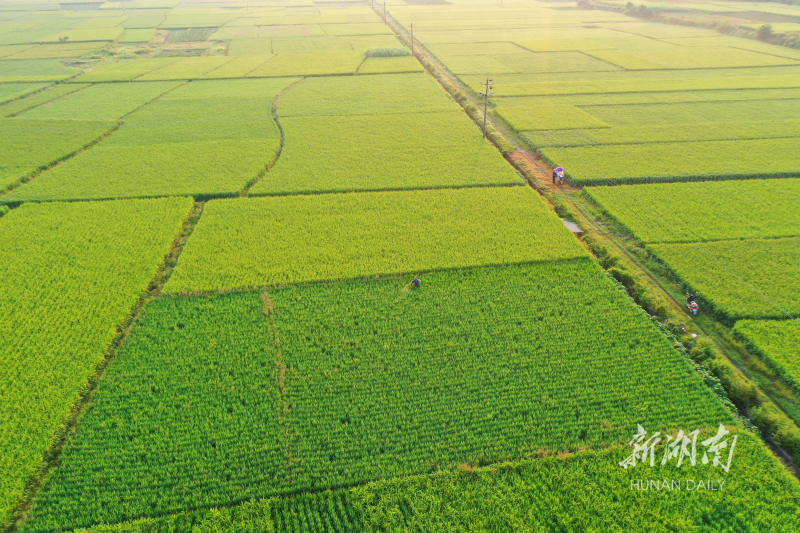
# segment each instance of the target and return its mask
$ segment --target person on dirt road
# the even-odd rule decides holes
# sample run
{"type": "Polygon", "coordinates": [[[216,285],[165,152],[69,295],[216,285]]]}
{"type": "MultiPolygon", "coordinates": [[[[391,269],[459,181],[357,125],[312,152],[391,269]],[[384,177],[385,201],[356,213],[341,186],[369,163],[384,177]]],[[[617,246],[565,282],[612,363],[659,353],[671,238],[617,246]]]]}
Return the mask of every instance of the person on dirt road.
{"type": "Polygon", "coordinates": [[[553,171],[552,178],[552,183],[554,184],[556,183],[557,173],[554,169],[553,171]]]}

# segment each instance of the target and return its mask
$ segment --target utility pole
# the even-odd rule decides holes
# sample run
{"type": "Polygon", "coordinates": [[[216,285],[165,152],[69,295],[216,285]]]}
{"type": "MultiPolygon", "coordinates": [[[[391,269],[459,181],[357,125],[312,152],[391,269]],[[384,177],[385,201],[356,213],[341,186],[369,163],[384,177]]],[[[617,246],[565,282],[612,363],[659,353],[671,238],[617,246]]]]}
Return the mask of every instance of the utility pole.
{"type": "Polygon", "coordinates": [[[413,23],[411,23],[411,52],[412,58],[414,55],[414,46],[413,27],[413,23]]]}
{"type": "Polygon", "coordinates": [[[388,26],[388,22],[386,18],[386,3],[384,0],[384,17],[385,25],[388,26]]]}
{"type": "Polygon", "coordinates": [[[488,97],[494,94],[489,92],[494,86],[490,84],[494,81],[491,79],[487,78],[485,85],[485,92],[481,95],[483,95],[485,99],[484,106],[484,114],[483,133],[483,137],[486,138],[486,127],[487,117],[488,97]]]}

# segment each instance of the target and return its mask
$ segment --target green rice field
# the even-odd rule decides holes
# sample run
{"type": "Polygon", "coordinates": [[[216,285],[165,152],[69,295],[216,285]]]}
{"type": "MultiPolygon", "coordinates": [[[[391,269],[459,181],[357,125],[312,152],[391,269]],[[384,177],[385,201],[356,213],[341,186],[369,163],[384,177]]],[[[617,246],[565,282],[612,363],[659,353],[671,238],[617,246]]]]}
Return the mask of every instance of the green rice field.
{"type": "Polygon", "coordinates": [[[0,530],[6,533],[170,533],[587,532],[640,531],[793,533],[800,522],[800,483],[793,463],[800,455],[800,337],[796,325],[800,307],[800,52],[793,44],[800,7],[788,4],[693,1],[584,3],[390,0],[386,2],[144,0],[60,3],[4,0],[0,4],[0,530]],[[680,291],[697,294],[699,316],[686,314],[680,291]],[[676,13],[705,19],[707,27],[665,22],[676,13]],[[483,85],[493,79],[486,105],[489,139],[483,137],[483,85]],[[739,21],[729,32],[710,28],[733,12],[739,21]],[[554,166],[566,168],[566,185],[550,182],[554,166]]]}

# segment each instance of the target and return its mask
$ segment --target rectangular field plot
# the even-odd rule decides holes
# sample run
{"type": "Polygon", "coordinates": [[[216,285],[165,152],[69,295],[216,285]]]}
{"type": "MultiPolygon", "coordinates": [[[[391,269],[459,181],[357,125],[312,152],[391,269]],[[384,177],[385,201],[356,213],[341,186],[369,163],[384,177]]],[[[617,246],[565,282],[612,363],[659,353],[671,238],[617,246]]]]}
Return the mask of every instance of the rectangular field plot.
{"type": "Polygon", "coordinates": [[[681,242],[768,237],[787,237],[800,235],[800,179],[778,179],[774,180],[759,180],[656,184],[610,187],[593,187],[584,189],[585,193],[613,217],[623,224],[640,240],[646,243],[667,242],[681,242]]]}
{"type": "Polygon", "coordinates": [[[788,314],[795,316],[800,314],[800,271],[797,267],[800,256],[800,238],[782,238],[721,241],[697,244],[654,244],[647,247],[704,300],[710,303],[721,317],[731,320],[743,318],[786,318],[788,314]]]}
{"type": "MultiPolygon", "coordinates": [[[[476,468],[469,472],[446,472],[378,481],[354,488],[262,500],[216,509],[203,509],[120,524],[119,530],[174,531],[193,526],[201,531],[226,531],[233,527],[245,531],[272,531],[298,533],[309,530],[305,524],[323,525],[321,531],[357,533],[376,530],[392,533],[404,533],[409,530],[447,532],[501,529],[508,523],[543,531],[557,530],[566,520],[578,531],[588,531],[599,526],[605,531],[624,530],[658,530],[666,522],[679,522],[686,530],[709,528],[716,531],[731,527],[738,531],[762,530],[777,533],[793,533],[798,519],[798,483],[756,437],[744,432],[737,434],[735,466],[726,475],[723,490],[707,491],[698,499],[696,491],[686,490],[688,480],[696,488],[698,479],[718,479],[721,468],[699,462],[690,469],[675,469],[672,464],[654,466],[653,477],[675,479],[684,490],[674,491],[668,499],[657,491],[642,492],[632,491],[629,485],[642,477],[642,470],[618,468],[627,449],[621,447],[600,451],[583,451],[563,458],[550,457],[504,465],[476,468]],[[590,512],[576,512],[575,501],[581,501],[590,512]],[[756,491],[760,498],[750,497],[756,491]]],[[[86,533],[108,533],[108,525],[88,529],[86,533]]]]}
{"type": "Polygon", "coordinates": [[[72,77],[81,72],[79,69],[62,65],[62,61],[57,59],[38,59],[12,60],[0,60],[0,82],[46,82],[59,81],[72,77]]]}
{"type": "Polygon", "coordinates": [[[96,28],[94,29],[74,29],[55,34],[50,35],[37,39],[37,42],[50,43],[56,43],[64,39],[76,42],[109,41],[113,41],[122,35],[124,31],[122,28],[96,28]]]}
{"type": "MultiPolygon", "coordinates": [[[[587,105],[579,108],[602,121],[614,126],[681,125],[690,130],[694,128],[702,129],[708,123],[762,122],[766,123],[790,119],[800,114],[800,99],[788,99],[772,100],[757,99],[753,100],[706,102],[662,103],[626,105],[587,105]]],[[[800,137],[800,130],[796,130],[796,134],[800,137]]]]}
{"type": "Polygon", "coordinates": [[[48,83],[4,83],[0,85],[0,102],[5,102],[19,98],[31,93],[47,87],[48,83]]]}
{"type": "Polygon", "coordinates": [[[359,68],[358,74],[381,74],[396,73],[423,72],[424,68],[415,58],[408,56],[406,57],[368,57],[359,68]]]}
{"type": "Polygon", "coordinates": [[[797,60],[740,49],[724,47],[687,47],[675,46],[670,48],[648,49],[602,50],[586,51],[587,54],[629,70],[672,69],[694,69],[747,67],[793,65],[798,64],[797,60]]]}
{"type": "Polygon", "coordinates": [[[165,80],[182,80],[202,78],[206,74],[230,61],[230,58],[219,56],[214,56],[204,57],[192,57],[182,58],[177,62],[155,70],[140,76],[136,81],[165,80]]]}
{"type": "Polygon", "coordinates": [[[258,67],[270,59],[272,55],[255,56],[233,57],[228,59],[230,60],[219,67],[205,73],[201,78],[206,79],[239,78],[244,77],[258,67]]]}
{"type": "Polygon", "coordinates": [[[481,138],[480,133],[463,114],[451,111],[446,113],[381,114],[373,115],[317,117],[289,117],[279,119],[285,132],[284,147],[276,164],[251,191],[251,195],[276,195],[294,193],[341,192],[520,184],[521,179],[514,169],[503,160],[492,145],[481,138]]]}
{"type": "Polygon", "coordinates": [[[137,43],[150,41],[155,36],[155,29],[141,28],[143,29],[126,29],[125,33],[118,41],[122,43],[137,43]]]}
{"type": "MultiPolygon", "coordinates": [[[[579,95],[643,92],[703,91],[718,90],[800,88],[800,68],[792,66],[765,68],[669,70],[638,72],[621,71],[577,72],[558,72],[534,76],[530,74],[499,74],[491,76],[495,83],[494,92],[497,97],[517,96],[579,95]]],[[[464,81],[478,92],[486,76],[463,76],[464,81]]]]}
{"type": "Polygon", "coordinates": [[[74,43],[70,44],[45,44],[32,47],[13,55],[7,57],[7,59],[19,60],[26,59],[70,58],[78,58],[101,47],[105,43],[74,43]]]}
{"type": "Polygon", "coordinates": [[[791,320],[767,320],[763,321],[743,320],[736,323],[733,332],[740,338],[769,365],[777,371],[780,376],[796,390],[800,390],[800,321],[791,320]]]}
{"type": "Polygon", "coordinates": [[[200,506],[239,501],[289,486],[285,438],[279,423],[279,392],[276,374],[276,357],[263,304],[259,294],[240,294],[211,299],[159,299],[147,305],[143,317],[107,372],[115,377],[102,383],[93,397],[91,410],[77,438],[73,440],[59,471],[74,481],[53,478],[36,511],[43,519],[33,518],[31,530],[92,525],[100,520],[110,522],[200,506]],[[79,504],[74,489],[91,491],[94,495],[90,505],[79,504]],[[135,495],[127,504],[125,494],[135,495]],[[58,508],[48,508],[57,502],[58,508]]]}
{"type": "Polygon", "coordinates": [[[542,128],[552,128],[561,122],[563,129],[542,129],[522,131],[522,137],[536,148],[647,143],[668,143],[701,141],[757,140],[786,138],[800,136],[800,120],[718,122],[695,124],[679,124],[600,127],[601,123],[577,107],[551,107],[544,104],[535,109],[520,107],[497,108],[497,113],[509,122],[513,127],[542,128]],[[538,111],[547,108],[547,113],[538,111]]]}
{"type": "MultiPolygon", "coordinates": [[[[148,197],[174,195],[234,195],[262,174],[280,146],[280,134],[269,112],[274,96],[294,79],[273,80],[196,81],[178,88],[127,116],[123,127],[93,148],[43,174],[3,198],[7,201],[67,199],[98,199],[128,197],[148,197]]],[[[123,84],[129,87],[139,84],[123,84]]]]}
{"type": "Polygon", "coordinates": [[[150,72],[176,62],[181,58],[174,57],[167,57],[165,58],[147,58],[121,61],[100,66],[96,69],[81,76],[77,81],[84,82],[128,81],[129,81],[150,72]]]}
{"type": "Polygon", "coordinates": [[[178,86],[179,82],[162,82],[158,83],[137,83],[99,84],[91,86],[82,91],[60,98],[52,102],[43,104],[21,114],[20,118],[33,119],[111,120],[118,119],[139,108],[178,86]]]}
{"type": "Polygon", "coordinates": [[[674,143],[628,144],[572,147],[549,147],[542,150],[543,155],[551,162],[566,169],[570,183],[577,185],[599,185],[669,181],[687,181],[725,179],[743,179],[757,177],[789,177],[800,173],[800,137],[787,138],[722,141],[705,141],[674,143]]]}
{"type": "Polygon", "coordinates": [[[715,424],[729,417],[640,310],[636,310],[589,259],[523,266],[425,274],[419,291],[404,293],[403,288],[410,278],[305,287],[270,292],[281,350],[287,355],[287,402],[292,406],[287,418],[295,432],[293,458],[299,463],[294,477],[299,485],[314,489],[426,471],[431,464],[452,467],[461,462],[500,461],[542,450],[576,449],[587,444],[603,446],[626,438],[626,419],[642,417],[654,426],[715,424]],[[559,313],[561,303],[573,312],[559,313]]]}
{"type": "Polygon", "coordinates": [[[15,102],[9,102],[0,107],[0,116],[7,117],[21,113],[29,109],[62,97],[89,87],[89,84],[77,83],[60,83],[46,88],[45,90],[39,91],[21,98],[15,102]]]}
{"type": "Polygon", "coordinates": [[[264,286],[470,266],[490,265],[585,257],[586,253],[576,240],[536,194],[521,186],[505,187],[279,197],[241,200],[214,200],[207,204],[203,216],[182,255],[176,271],[166,286],[166,292],[205,291],[237,287],[264,286]]]}
{"type": "Polygon", "coordinates": [[[275,165],[251,191],[252,195],[274,195],[300,193],[366,191],[488,185],[518,184],[522,179],[499,155],[494,147],[482,139],[479,131],[463,113],[427,75],[410,74],[361,77],[310,79],[296,85],[282,96],[277,111],[285,136],[283,149],[275,165]]]}
{"type": "Polygon", "coordinates": [[[12,508],[19,502],[26,484],[42,460],[42,456],[114,337],[116,330],[153,277],[192,204],[191,199],[168,199],[91,203],[26,204],[0,217],[0,269],[3,273],[0,283],[0,338],[0,393],[4,399],[0,406],[3,430],[0,434],[0,521],[6,523],[12,508]]]}
{"type": "Polygon", "coordinates": [[[107,371],[90,408],[38,498],[27,531],[45,531],[229,503],[245,499],[428,472],[461,464],[533,456],[540,450],[561,450],[626,442],[637,423],[664,430],[686,427],[716,428],[720,423],[733,424],[730,415],[645,315],[589,259],[426,274],[420,291],[404,292],[405,278],[326,284],[272,290],[263,296],[245,293],[218,297],[168,298],[150,303],[127,343],[107,371]]]}
{"type": "MultiPolygon", "coordinates": [[[[46,167],[82,149],[113,129],[115,123],[96,121],[53,120],[31,120],[13,118],[0,120],[0,191],[4,190],[38,169],[46,167]]],[[[1,196],[0,203],[4,202],[8,197],[1,196]]]]}
{"type": "Polygon", "coordinates": [[[278,54],[249,73],[247,77],[311,76],[328,75],[353,75],[364,59],[363,53],[350,50],[323,50],[323,51],[300,53],[288,53],[278,54]]]}
{"type": "MultiPolygon", "coordinates": [[[[395,75],[380,75],[365,77],[321,77],[304,79],[281,96],[278,111],[279,117],[316,117],[330,115],[370,115],[374,114],[451,112],[462,113],[460,106],[446,94],[432,77],[426,74],[399,74],[395,75]]],[[[368,58],[367,62],[373,59],[403,59],[401,58],[368,58]]]]}
{"type": "MultiPolygon", "coordinates": [[[[685,490],[699,479],[720,479],[721,469],[698,461],[693,468],[675,468],[674,463],[643,470],[642,465],[624,470],[617,465],[631,450],[626,447],[577,453],[565,458],[550,457],[514,465],[481,468],[471,472],[456,472],[383,481],[352,489],[353,506],[365,510],[365,531],[379,530],[394,533],[413,531],[457,532],[464,531],[525,531],[560,531],[568,524],[572,531],[659,531],[666,523],[677,524],[684,531],[764,531],[790,533],[800,518],[798,484],[756,436],[742,432],[737,438],[734,465],[724,476],[725,484],[721,490],[697,492],[685,490]],[[669,492],[631,490],[631,482],[651,476],[655,479],[675,479],[683,489],[669,492]]],[[[317,508],[322,520],[329,516],[322,504],[297,509],[296,513],[310,521],[316,513],[301,510],[317,508]]],[[[704,430],[700,437],[712,436],[704,430]]]]}

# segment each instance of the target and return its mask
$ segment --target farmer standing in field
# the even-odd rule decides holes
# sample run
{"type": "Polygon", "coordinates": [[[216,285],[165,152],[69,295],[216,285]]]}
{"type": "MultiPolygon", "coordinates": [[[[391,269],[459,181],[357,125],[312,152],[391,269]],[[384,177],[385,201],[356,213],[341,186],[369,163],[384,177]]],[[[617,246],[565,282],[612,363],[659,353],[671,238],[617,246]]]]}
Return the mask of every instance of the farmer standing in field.
{"type": "Polygon", "coordinates": [[[419,278],[416,275],[412,281],[412,285],[413,284],[415,288],[419,289],[420,287],[421,282],[419,278]]]}

